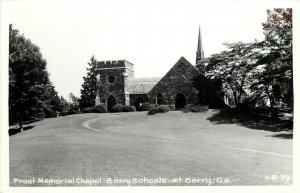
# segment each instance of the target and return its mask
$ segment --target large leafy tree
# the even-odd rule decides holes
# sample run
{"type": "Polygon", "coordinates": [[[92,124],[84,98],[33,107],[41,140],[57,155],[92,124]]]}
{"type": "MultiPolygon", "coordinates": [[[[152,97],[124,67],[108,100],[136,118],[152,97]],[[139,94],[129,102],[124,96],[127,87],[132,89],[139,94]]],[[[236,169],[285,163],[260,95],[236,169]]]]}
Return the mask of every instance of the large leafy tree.
{"type": "Polygon", "coordinates": [[[251,89],[256,95],[258,99],[269,101],[272,108],[280,104],[283,104],[287,107],[293,108],[293,77],[292,59],[293,61],[292,52],[292,9],[287,9],[281,9],[267,10],[268,17],[267,22],[263,23],[263,27],[265,38],[262,42],[258,43],[257,46],[262,52],[262,56],[258,63],[261,68],[259,72],[253,75],[254,80],[251,89]]]}
{"type": "Polygon", "coordinates": [[[267,10],[268,18],[267,22],[263,23],[263,28],[265,37],[264,41],[247,44],[239,42],[240,43],[225,44],[228,48],[228,50],[221,52],[203,60],[201,64],[206,66],[207,78],[214,79],[218,78],[222,80],[224,88],[232,92],[236,106],[238,107],[241,102],[243,91],[250,89],[252,92],[252,98],[259,102],[269,102],[272,109],[276,112],[274,108],[280,104],[292,108],[293,104],[293,86],[292,51],[292,9],[274,9],[273,11],[267,10]]]}
{"type": "Polygon", "coordinates": [[[46,116],[51,112],[57,110],[59,101],[57,94],[54,87],[49,79],[49,75],[46,69],[46,60],[43,58],[38,46],[34,45],[30,40],[26,38],[10,25],[9,28],[9,105],[10,123],[18,121],[22,130],[23,120],[27,120],[34,117],[37,118],[41,118],[46,116]]]}
{"type": "Polygon", "coordinates": [[[251,82],[253,71],[257,67],[256,63],[258,59],[257,51],[256,53],[255,49],[255,45],[251,43],[244,43],[240,42],[236,43],[225,43],[228,49],[218,54],[215,54],[210,57],[203,60],[197,67],[205,66],[206,77],[212,80],[221,80],[223,84],[223,88],[231,93],[236,107],[240,107],[240,105],[246,93],[245,92],[249,87],[251,82]]]}
{"type": "Polygon", "coordinates": [[[79,105],[81,109],[88,107],[92,107],[95,106],[95,100],[98,88],[97,83],[97,75],[96,71],[97,65],[97,61],[93,55],[88,63],[87,74],[84,78],[83,76],[84,81],[82,85],[81,92],[80,100],[79,101],[79,105]]]}

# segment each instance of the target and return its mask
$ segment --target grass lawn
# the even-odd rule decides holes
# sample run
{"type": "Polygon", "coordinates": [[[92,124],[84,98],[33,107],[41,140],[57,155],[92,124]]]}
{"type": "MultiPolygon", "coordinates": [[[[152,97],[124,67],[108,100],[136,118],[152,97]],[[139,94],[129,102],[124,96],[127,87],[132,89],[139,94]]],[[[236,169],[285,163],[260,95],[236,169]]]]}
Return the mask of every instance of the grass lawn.
{"type": "MultiPolygon", "coordinates": [[[[179,111],[173,111],[163,114],[148,116],[146,112],[115,113],[97,114],[81,114],[43,120],[32,124],[33,128],[17,134],[10,136],[10,186],[26,186],[24,183],[14,183],[14,179],[42,178],[47,179],[69,179],[73,178],[88,179],[130,179],[134,178],[141,179],[155,179],[162,178],[171,179],[180,177],[184,179],[193,178],[200,179],[227,178],[232,180],[229,184],[217,183],[212,185],[259,185],[292,184],[292,139],[284,137],[288,132],[279,132],[272,130],[260,123],[260,128],[241,123],[212,119],[218,114],[218,110],[210,110],[203,113],[183,113],[179,111]],[[273,174],[289,176],[289,180],[285,179],[279,180],[270,180],[266,177],[273,174]]],[[[205,182],[189,183],[183,183],[139,183],[130,185],[209,185],[205,182]]],[[[86,186],[86,183],[36,184],[28,186],[86,186]]],[[[129,185],[116,181],[112,184],[103,182],[90,184],[95,186],[116,185],[129,185]]]]}

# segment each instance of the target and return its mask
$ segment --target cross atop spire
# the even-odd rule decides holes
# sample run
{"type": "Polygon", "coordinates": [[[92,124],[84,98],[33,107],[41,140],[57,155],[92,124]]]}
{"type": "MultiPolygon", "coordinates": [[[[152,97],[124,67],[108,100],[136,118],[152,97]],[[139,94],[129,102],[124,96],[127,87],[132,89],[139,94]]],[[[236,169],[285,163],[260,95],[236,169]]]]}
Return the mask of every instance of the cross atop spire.
{"type": "Polygon", "coordinates": [[[198,45],[196,53],[196,64],[198,64],[200,60],[204,58],[203,46],[202,45],[201,31],[200,24],[199,26],[199,30],[198,41],[198,45]]]}

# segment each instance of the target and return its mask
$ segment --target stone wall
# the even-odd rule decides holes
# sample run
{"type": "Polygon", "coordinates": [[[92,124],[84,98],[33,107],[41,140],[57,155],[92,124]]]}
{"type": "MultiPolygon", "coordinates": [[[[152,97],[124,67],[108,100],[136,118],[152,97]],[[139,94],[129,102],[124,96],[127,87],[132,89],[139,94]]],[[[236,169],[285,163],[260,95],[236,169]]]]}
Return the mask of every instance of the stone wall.
{"type": "Polygon", "coordinates": [[[106,70],[101,70],[99,71],[100,75],[100,85],[99,89],[100,101],[102,103],[106,103],[107,98],[109,95],[113,95],[118,103],[124,104],[125,102],[124,84],[123,69],[104,69],[106,70]],[[108,78],[109,76],[113,76],[115,77],[115,81],[114,83],[110,83],[108,82],[108,78]]]}
{"type": "Polygon", "coordinates": [[[198,99],[198,91],[194,87],[192,83],[191,79],[199,74],[199,71],[182,56],[178,61],[169,71],[154,87],[148,94],[149,100],[150,103],[157,104],[157,96],[159,93],[163,96],[162,104],[172,105],[176,103],[175,102],[176,95],[180,93],[183,94],[186,99],[187,104],[193,104],[197,103],[198,99]]]}
{"type": "Polygon", "coordinates": [[[125,60],[109,60],[107,61],[99,61],[97,65],[98,70],[99,69],[112,68],[122,68],[122,67],[132,71],[134,71],[134,65],[131,63],[125,60]]]}
{"type": "Polygon", "coordinates": [[[126,91],[128,87],[128,83],[130,79],[134,77],[134,68],[133,64],[125,60],[113,61],[115,60],[111,61],[102,61],[98,62],[97,68],[98,74],[98,82],[99,86],[98,101],[102,103],[107,103],[107,98],[111,95],[115,97],[116,101],[116,103],[125,104],[129,104],[129,100],[128,93],[126,93],[126,91]],[[116,80],[110,82],[110,78],[111,78],[111,80],[115,79],[116,80]]]}

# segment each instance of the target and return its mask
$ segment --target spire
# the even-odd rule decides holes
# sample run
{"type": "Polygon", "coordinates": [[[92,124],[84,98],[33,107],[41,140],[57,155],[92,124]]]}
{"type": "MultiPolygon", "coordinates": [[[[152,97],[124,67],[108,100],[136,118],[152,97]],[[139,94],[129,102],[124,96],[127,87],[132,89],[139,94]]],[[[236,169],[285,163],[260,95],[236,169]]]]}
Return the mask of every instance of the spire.
{"type": "Polygon", "coordinates": [[[199,30],[198,41],[198,45],[196,53],[196,63],[197,65],[199,61],[204,58],[203,46],[202,45],[201,31],[200,24],[199,26],[199,30]]]}

